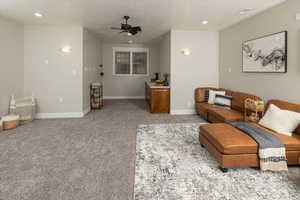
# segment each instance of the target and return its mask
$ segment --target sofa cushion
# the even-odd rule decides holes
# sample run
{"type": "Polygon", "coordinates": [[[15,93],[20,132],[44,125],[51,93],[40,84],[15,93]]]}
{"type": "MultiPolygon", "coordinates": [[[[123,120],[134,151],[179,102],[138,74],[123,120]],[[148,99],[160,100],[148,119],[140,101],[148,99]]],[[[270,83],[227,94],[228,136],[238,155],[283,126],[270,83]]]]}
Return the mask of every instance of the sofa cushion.
{"type": "Polygon", "coordinates": [[[217,123],[215,124],[209,124],[200,126],[200,131],[201,137],[205,137],[213,146],[215,146],[218,151],[224,154],[242,154],[257,153],[258,147],[257,143],[250,137],[239,130],[235,128],[230,125],[223,123],[217,123]]]}
{"type": "MultiPolygon", "coordinates": [[[[274,104],[275,105],[281,109],[288,110],[300,113],[300,104],[296,104],[280,100],[278,100],[272,99],[274,100],[269,100],[266,107],[267,110],[270,104],[274,104]]],[[[300,134],[300,123],[299,126],[296,128],[295,133],[300,134]]]]}
{"type": "MultiPolygon", "coordinates": [[[[223,123],[219,123],[217,124],[208,124],[200,126],[200,131],[201,137],[205,137],[211,144],[215,146],[217,150],[223,154],[231,155],[238,154],[258,154],[258,144],[249,136],[245,133],[235,128],[230,125],[223,123]]],[[[293,136],[291,137],[278,134],[271,131],[265,128],[260,127],[267,131],[277,136],[285,145],[287,151],[300,151],[300,136],[293,136]]],[[[261,127],[255,124],[254,125],[261,127]]]]}
{"type": "Polygon", "coordinates": [[[205,90],[204,93],[204,102],[207,103],[208,103],[209,97],[209,90],[205,90]]]}
{"type": "Polygon", "coordinates": [[[214,106],[210,104],[206,103],[197,103],[198,108],[201,108],[199,109],[207,111],[214,108],[214,106]]]}
{"type": "Polygon", "coordinates": [[[225,95],[226,93],[226,91],[221,91],[209,90],[209,96],[208,103],[210,104],[214,104],[215,102],[216,95],[225,95]]]}
{"type": "Polygon", "coordinates": [[[260,128],[269,132],[269,133],[274,135],[278,137],[285,145],[287,151],[300,151],[300,136],[296,134],[295,134],[292,136],[286,136],[275,132],[269,129],[259,125],[255,123],[252,124],[260,128]]]}
{"type": "Polygon", "coordinates": [[[270,104],[266,113],[263,117],[259,122],[259,124],[276,132],[284,135],[291,136],[300,123],[300,113],[287,110],[284,110],[279,108],[273,104],[270,104]]]}
{"type": "Polygon", "coordinates": [[[239,121],[243,121],[244,117],[243,118],[243,113],[233,110],[224,109],[222,108],[216,107],[213,105],[205,103],[198,103],[197,106],[197,108],[202,109],[200,110],[208,112],[208,115],[213,115],[218,118],[219,118],[220,121],[227,122],[239,121]]]}
{"type": "Polygon", "coordinates": [[[229,96],[233,96],[231,95],[235,92],[234,91],[222,88],[219,88],[220,91],[226,91],[226,95],[229,96]]]}
{"type": "Polygon", "coordinates": [[[209,89],[214,90],[219,90],[215,88],[211,88],[207,87],[208,88],[199,88],[195,89],[195,102],[197,103],[201,103],[205,102],[205,91],[207,90],[211,90],[209,89]]]}
{"type": "Polygon", "coordinates": [[[199,88],[195,89],[195,102],[197,103],[201,103],[205,102],[205,91],[207,90],[222,91],[226,91],[226,95],[231,96],[232,96],[232,93],[234,93],[230,90],[225,89],[221,89],[215,88],[208,87],[204,88],[199,88]]]}
{"type": "Polygon", "coordinates": [[[218,95],[217,93],[215,100],[214,106],[230,110],[231,109],[231,105],[232,97],[230,96],[222,95],[218,95]]]}
{"type": "Polygon", "coordinates": [[[209,113],[209,115],[214,115],[221,120],[225,122],[243,121],[244,119],[244,117],[242,113],[235,110],[230,110],[217,107],[212,106],[213,108],[208,111],[209,113]]]}

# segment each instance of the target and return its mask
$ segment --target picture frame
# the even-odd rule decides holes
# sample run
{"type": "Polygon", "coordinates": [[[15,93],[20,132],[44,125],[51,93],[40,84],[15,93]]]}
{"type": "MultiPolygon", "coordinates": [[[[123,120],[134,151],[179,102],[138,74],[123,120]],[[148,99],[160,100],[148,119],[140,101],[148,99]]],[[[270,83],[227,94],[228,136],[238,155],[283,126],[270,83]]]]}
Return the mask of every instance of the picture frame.
{"type": "Polygon", "coordinates": [[[243,42],[242,47],[242,71],[245,73],[287,73],[287,48],[288,42],[287,44],[288,31],[283,31],[273,34],[267,35],[254,39],[243,42]]]}

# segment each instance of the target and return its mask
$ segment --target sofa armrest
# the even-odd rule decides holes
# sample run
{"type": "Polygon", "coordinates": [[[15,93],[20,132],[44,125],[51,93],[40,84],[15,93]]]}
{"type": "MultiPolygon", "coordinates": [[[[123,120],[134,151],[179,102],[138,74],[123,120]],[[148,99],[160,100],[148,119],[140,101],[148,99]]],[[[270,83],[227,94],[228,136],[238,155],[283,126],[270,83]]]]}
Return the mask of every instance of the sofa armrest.
{"type": "Polygon", "coordinates": [[[204,88],[199,88],[195,89],[195,102],[198,103],[203,103],[205,100],[205,90],[219,90],[216,88],[210,88],[206,87],[204,88]]]}

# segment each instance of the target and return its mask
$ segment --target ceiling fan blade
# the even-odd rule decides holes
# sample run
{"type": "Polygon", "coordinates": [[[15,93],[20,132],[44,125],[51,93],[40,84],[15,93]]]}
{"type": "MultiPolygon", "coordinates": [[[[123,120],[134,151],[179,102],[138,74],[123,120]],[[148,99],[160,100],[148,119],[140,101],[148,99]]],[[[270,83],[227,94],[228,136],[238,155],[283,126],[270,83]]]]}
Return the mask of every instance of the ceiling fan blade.
{"type": "Polygon", "coordinates": [[[139,32],[142,31],[141,27],[137,26],[138,27],[132,27],[129,32],[133,35],[135,35],[139,32]]]}
{"type": "Polygon", "coordinates": [[[121,28],[113,27],[110,28],[113,30],[123,30],[121,28]]]}
{"type": "Polygon", "coordinates": [[[140,26],[135,26],[137,27],[132,27],[131,29],[138,32],[143,30],[141,28],[140,26]]]}

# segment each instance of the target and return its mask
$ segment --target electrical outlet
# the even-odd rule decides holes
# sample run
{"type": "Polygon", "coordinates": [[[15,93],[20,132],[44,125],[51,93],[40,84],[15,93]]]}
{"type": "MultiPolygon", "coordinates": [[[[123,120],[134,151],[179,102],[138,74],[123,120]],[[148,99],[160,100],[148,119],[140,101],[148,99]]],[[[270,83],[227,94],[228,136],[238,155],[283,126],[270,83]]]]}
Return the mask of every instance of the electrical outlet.
{"type": "Polygon", "coordinates": [[[59,101],[61,104],[64,100],[63,97],[59,97],[59,101]]]}
{"type": "Polygon", "coordinates": [[[188,101],[187,105],[190,109],[191,108],[194,106],[194,102],[192,101],[188,101]]]}
{"type": "Polygon", "coordinates": [[[77,70],[73,69],[72,72],[72,73],[75,77],[77,74],[77,70]]]}

